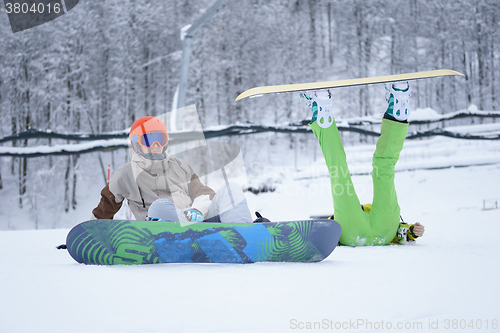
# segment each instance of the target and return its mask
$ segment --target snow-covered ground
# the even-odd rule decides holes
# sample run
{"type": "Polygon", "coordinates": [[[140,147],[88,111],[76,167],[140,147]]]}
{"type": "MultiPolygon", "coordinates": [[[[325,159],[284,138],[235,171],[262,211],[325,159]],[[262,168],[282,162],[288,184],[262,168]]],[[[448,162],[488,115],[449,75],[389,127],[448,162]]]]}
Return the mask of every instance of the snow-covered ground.
{"type": "MultiPolygon", "coordinates": [[[[407,222],[421,221],[426,227],[426,235],[413,245],[374,247],[339,247],[323,262],[311,264],[279,263],[262,263],[250,265],[210,264],[178,264],[102,267],[76,264],[66,251],[57,251],[54,246],[64,243],[68,229],[48,230],[0,231],[0,331],[6,333],[37,332],[209,332],[382,331],[434,332],[439,331],[500,331],[500,284],[500,244],[497,240],[500,230],[500,209],[483,210],[483,206],[500,205],[500,144],[495,141],[470,141],[442,138],[407,142],[397,167],[396,184],[403,217],[407,222]]],[[[249,207],[274,220],[306,219],[311,215],[331,214],[332,205],[328,179],[323,161],[318,161],[297,172],[287,168],[262,170],[256,177],[276,179],[273,193],[247,194],[249,207]]],[[[346,148],[355,186],[362,202],[371,202],[371,155],[375,146],[367,145],[346,148]]]]}

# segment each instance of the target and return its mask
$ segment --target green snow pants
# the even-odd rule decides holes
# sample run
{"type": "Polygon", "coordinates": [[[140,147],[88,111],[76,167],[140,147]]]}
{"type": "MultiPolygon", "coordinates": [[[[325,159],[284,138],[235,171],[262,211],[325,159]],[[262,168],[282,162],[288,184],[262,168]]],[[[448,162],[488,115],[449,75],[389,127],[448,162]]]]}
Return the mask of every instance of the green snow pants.
{"type": "Polygon", "coordinates": [[[386,119],[382,119],[381,135],[378,139],[373,157],[373,169],[372,173],[373,183],[373,200],[370,212],[363,211],[354,189],[346,161],[346,157],[338,129],[335,122],[328,128],[322,128],[315,122],[310,125],[319,143],[326,161],[330,176],[332,194],[334,206],[334,218],[342,227],[340,243],[344,245],[354,246],[371,245],[384,245],[390,243],[396,235],[399,226],[400,216],[400,208],[398,204],[394,181],[395,171],[395,165],[398,160],[408,129],[408,124],[386,119]]]}

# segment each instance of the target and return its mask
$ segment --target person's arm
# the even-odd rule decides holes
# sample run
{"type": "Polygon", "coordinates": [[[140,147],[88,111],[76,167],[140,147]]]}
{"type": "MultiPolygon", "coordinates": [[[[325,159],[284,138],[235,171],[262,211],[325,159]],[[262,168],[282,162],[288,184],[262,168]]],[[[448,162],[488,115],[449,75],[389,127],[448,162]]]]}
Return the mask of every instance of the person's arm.
{"type": "Polygon", "coordinates": [[[114,215],[118,212],[122,205],[122,201],[118,203],[115,201],[115,197],[109,188],[109,184],[102,189],[101,193],[101,197],[100,201],[98,205],[92,212],[93,216],[98,219],[113,219],[114,215]]]}
{"type": "Polygon", "coordinates": [[[418,222],[414,223],[416,224],[410,224],[408,234],[408,240],[414,240],[418,238],[419,237],[423,236],[423,235],[425,231],[425,227],[421,224],[418,222]]]}
{"type": "MultiPolygon", "coordinates": [[[[404,224],[408,226],[407,238],[407,241],[414,241],[419,237],[423,236],[425,229],[423,225],[418,222],[414,224],[404,224]]],[[[396,235],[392,241],[391,242],[391,243],[396,244],[400,244],[398,240],[398,236],[396,235]]],[[[399,224],[402,225],[402,224],[403,223],[399,224]]]]}
{"type": "Polygon", "coordinates": [[[206,186],[200,181],[198,176],[194,172],[191,181],[188,186],[189,191],[189,195],[193,201],[191,209],[195,209],[200,212],[204,217],[208,211],[211,201],[215,195],[215,192],[210,187],[206,186]]]}
{"type": "MultiPolygon", "coordinates": [[[[423,235],[425,231],[425,227],[421,224],[418,222],[414,223],[416,224],[409,224],[408,232],[407,236],[407,240],[410,241],[416,240],[419,237],[423,236],[423,235]]],[[[366,212],[370,212],[372,207],[371,203],[367,204],[365,204],[361,205],[362,210],[366,212]]],[[[397,234],[391,243],[396,243],[396,244],[400,243],[397,240],[397,234]]]]}

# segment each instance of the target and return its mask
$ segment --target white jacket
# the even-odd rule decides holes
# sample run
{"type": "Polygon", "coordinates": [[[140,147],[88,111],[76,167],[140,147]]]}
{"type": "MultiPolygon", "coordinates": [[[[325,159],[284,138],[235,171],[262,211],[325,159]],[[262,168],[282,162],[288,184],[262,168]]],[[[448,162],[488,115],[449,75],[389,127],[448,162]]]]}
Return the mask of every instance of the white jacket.
{"type": "Polygon", "coordinates": [[[165,159],[159,160],[149,160],[134,152],[131,161],[120,167],[112,176],[108,184],[101,192],[101,199],[99,204],[93,211],[93,215],[99,219],[112,219],[114,215],[120,208],[124,199],[128,200],[129,206],[137,220],[145,220],[148,209],[152,202],[160,198],[167,198],[183,211],[190,208],[196,208],[205,216],[215,193],[211,188],[203,185],[194,171],[187,162],[167,155],[165,159]]]}

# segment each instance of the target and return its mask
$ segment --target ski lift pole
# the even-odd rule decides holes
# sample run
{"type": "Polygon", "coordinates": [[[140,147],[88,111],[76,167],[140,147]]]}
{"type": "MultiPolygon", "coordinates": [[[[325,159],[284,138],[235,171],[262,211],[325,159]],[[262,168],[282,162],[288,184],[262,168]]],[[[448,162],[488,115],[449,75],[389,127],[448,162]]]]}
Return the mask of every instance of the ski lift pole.
{"type": "Polygon", "coordinates": [[[177,102],[175,106],[174,104],[174,109],[178,109],[185,106],[185,97],[187,82],[187,78],[191,45],[194,34],[208,21],[219,11],[226,5],[226,0],[219,0],[209,9],[192,25],[185,31],[185,28],[181,29],[181,39],[183,43],[183,49],[181,65],[179,86],[178,91],[177,102]]]}

